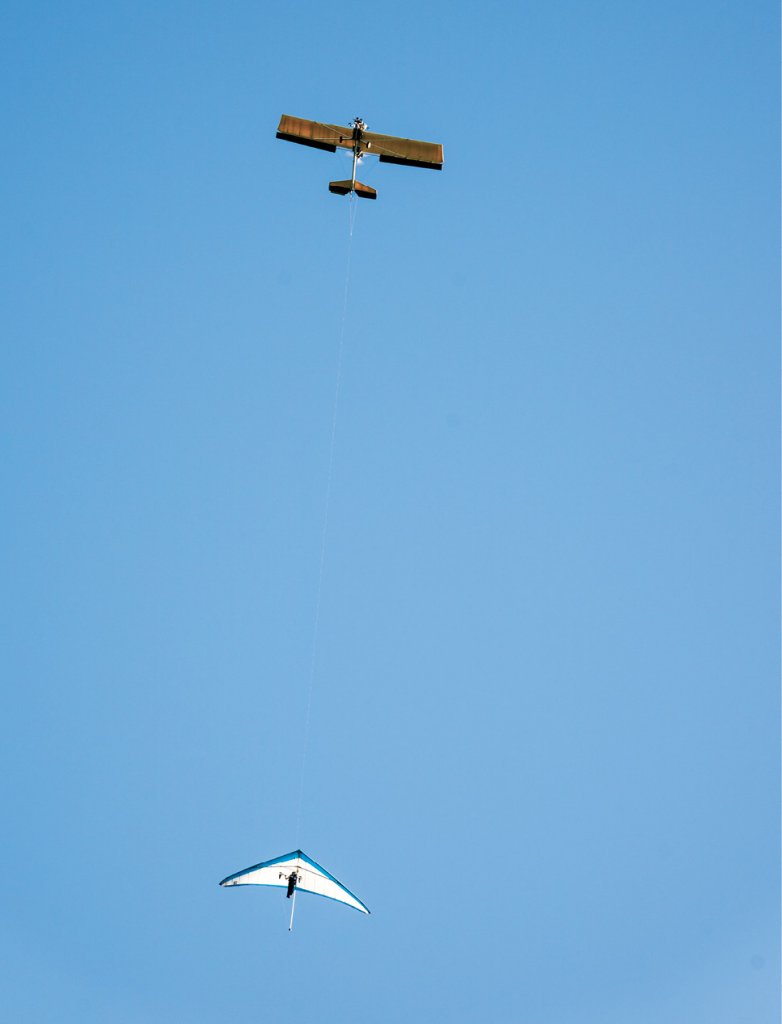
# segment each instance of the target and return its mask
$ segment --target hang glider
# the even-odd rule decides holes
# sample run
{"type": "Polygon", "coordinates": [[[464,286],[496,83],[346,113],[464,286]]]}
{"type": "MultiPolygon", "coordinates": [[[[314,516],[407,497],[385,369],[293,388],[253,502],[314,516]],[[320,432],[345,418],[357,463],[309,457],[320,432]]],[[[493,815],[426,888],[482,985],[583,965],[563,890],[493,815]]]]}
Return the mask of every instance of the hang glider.
{"type": "Polygon", "coordinates": [[[362,198],[377,199],[376,190],[356,180],[356,169],[358,161],[366,155],[377,155],[380,161],[400,165],[441,170],[444,162],[442,145],[423,141],[400,138],[367,131],[367,126],[359,116],[347,127],[283,115],[278,126],[276,138],[332,152],[339,148],[353,151],[352,177],[348,180],[330,182],[329,189],[332,193],[344,195],[353,193],[362,198]]]}
{"type": "Polygon", "coordinates": [[[289,928],[292,929],[296,892],[300,890],[343,903],[365,914],[371,913],[365,904],[325,869],[300,850],[292,852],[248,868],[228,876],[219,883],[223,887],[243,885],[260,885],[286,888],[288,898],[293,898],[289,928]]]}

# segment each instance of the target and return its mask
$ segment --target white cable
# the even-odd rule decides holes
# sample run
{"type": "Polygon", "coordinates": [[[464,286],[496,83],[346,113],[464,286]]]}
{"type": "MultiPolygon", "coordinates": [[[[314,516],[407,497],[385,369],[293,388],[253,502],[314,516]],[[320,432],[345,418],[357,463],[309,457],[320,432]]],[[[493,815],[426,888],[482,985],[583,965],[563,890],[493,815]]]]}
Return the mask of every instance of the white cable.
{"type": "Polygon", "coordinates": [[[305,767],[309,740],[312,700],[316,670],[317,645],[319,629],[327,536],[331,498],[338,411],[341,388],[344,345],[351,262],[352,241],[358,203],[355,194],[348,196],[348,220],[349,236],[342,313],[338,346],[336,379],[332,414],[326,490],[318,572],[307,697],[305,715],[303,747],[295,834],[298,845],[303,802],[305,767]]]}

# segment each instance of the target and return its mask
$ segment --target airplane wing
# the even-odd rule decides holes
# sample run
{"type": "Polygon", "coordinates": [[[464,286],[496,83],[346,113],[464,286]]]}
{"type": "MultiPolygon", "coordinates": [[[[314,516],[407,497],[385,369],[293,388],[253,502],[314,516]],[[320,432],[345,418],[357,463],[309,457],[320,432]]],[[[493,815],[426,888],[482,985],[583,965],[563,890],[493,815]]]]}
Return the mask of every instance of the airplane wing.
{"type": "MultiPolygon", "coordinates": [[[[441,170],[444,162],[442,145],[365,131],[361,131],[360,152],[377,156],[383,162],[441,170]]],[[[338,148],[352,150],[354,145],[353,128],[283,115],[278,126],[276,138],[333,152],[338,148]]]]}
{"type": "Polygon", "coordinates": [[[334,153],[337,147],[349,149],[353,149],[353,132],[352,128],[318,122],[286,115],[282,115],[277,131],[276,138],[329,151],[334,153]]]}
{"type": "Polygon", "coordinates": [[[364,131],[361,138],[362,151],[379,156],[380,161],[404,165],[441,170],[444,160],[442,145],[369,132],[364,131]]]}

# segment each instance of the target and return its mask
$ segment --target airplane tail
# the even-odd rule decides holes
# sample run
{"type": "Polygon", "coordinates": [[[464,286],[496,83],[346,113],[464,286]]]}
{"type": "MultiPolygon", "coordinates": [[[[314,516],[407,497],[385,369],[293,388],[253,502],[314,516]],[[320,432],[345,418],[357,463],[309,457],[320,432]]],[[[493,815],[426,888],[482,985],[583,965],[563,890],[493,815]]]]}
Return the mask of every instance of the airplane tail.
{"type": "Polygon", "coordinates": [[[346,195],[353,191],[361,198],[376,200],[377,196],[377,191],[369,186],[356,181],[354,186],[351,180],[335,181],[329,183],[329,191],[335,194],[346,195]]]}

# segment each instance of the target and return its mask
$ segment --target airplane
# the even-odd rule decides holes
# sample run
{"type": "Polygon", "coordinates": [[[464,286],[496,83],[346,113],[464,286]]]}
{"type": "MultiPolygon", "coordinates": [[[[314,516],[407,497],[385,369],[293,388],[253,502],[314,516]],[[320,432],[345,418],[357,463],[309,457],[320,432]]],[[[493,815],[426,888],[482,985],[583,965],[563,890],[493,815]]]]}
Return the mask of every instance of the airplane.
{"type": "Polygon", "coordinates": [[[348,180],[329,182],[329,192],[346,196],[354,192],[358,197],[376,200],[377,196],[376,190],[356,180],[356,169],[359,159],[366,155],[377,155],[380,161],[402,165],[441,170],[444,162],[442,145],[369,132],[364,121],[358,116],[346,127],[299,118],[283,114],[275,136],[279,139],[333,152],[339,147],[353,152],[352,178],[348,180]]]}

